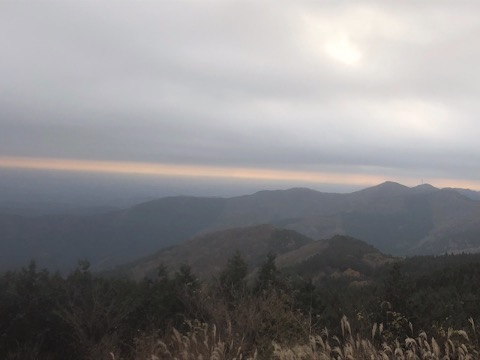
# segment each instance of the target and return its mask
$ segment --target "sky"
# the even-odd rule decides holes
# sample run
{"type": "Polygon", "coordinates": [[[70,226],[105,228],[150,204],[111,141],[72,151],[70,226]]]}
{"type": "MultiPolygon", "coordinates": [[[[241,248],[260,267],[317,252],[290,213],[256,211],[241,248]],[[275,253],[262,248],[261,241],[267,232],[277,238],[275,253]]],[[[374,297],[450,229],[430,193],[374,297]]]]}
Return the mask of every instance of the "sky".
{"type": "Polygon", "coordinates": [[[478,145],[480,102],[480,1],[293,1],[63,0],[4,0],[0,4],[0,169],[24,169],[43,171],[122,174],[245,181],[282,182],[286,187],[300,183],[313,187],[370,186],[390,179],[413,187],[424,181],[440,187],[462,187],[480,190],[480,149],[478,145]]]}

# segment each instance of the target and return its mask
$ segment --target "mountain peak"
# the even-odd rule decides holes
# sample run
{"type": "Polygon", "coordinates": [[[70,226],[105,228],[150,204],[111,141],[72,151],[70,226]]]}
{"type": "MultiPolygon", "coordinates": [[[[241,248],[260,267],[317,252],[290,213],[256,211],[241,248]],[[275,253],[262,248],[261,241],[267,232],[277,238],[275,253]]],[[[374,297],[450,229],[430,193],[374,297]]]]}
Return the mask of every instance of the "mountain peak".
{"type": "Polygon", "coordinates": [[[428,193],[438,191],[439,189],[435,187],[430,184],[422,184],[411,188],[412,192],[417,193],[428,193]]]}
{"type": "Polygon", "coordinates": [[[384,182],[379,184],[379,185],[373,187],[380,188],[400,188],[404,189],[407,188],[406,186],[396,182],[390,181],[386,181],[384,182]]]}
{"type": "Polygon", "coordinates": [[[356,192],[359,194],[367,194],[377,196],[393,196],[400,195],[404,194],[410,190],[407,186],[391,181],[387,181],[378,185],[361,190],[356,192]]]}
{"type": "Polygon", "coordinates": [[[319,283],[323,280],[332,277],[351,277],[353,273],[355,279],[366,279],[366,269],[370,270],[384,264],[395,260],[392,256],[386,255],[381,252],[373,246],[368,244],[363,241],[350,236],[340,235],[336,235],[331,238],[324,240],[320,240],[308,243],[299,248],[278,256],[277,263],[280,268],[286,268],[294,271],[296,273],[311,278],[314,282],[319,283]]]}

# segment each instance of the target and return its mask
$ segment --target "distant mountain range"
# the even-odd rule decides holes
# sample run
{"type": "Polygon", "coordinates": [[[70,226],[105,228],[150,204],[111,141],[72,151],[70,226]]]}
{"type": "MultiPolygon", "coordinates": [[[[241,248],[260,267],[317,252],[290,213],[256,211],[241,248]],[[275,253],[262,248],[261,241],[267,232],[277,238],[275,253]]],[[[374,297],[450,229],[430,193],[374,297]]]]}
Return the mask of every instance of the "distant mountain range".
{"type": "Polygon", "coordinates": [[[73,267],[79,259],[88,259],[95,269],[104,269],[149,255],[166,247],[179,244],[190,239],[218,231],[267,224],[274,226],[277,230],[284,229],[292,230],[311,239],[327,239],[337,235],[348,235],[362,240],[384,252],[396,255],[417,254],[438,254],[448,252],[472,252],[480,250],[480,197],[478,192],[460,189],[439,189],[427,184],[411,188],[392,182],[385,183],[349,194],[324,193],[302,188],[272,191],[261,191],[254,194],[229,198],[169,197],[143,203],[123,210],[93,209],[90,213],[84,209],[80,214],[71,213],[62,215],[30,216],[0,212],[0,268],[5,269],[24,265],[33,257],[41,265],[65,270],[73,267]]]}

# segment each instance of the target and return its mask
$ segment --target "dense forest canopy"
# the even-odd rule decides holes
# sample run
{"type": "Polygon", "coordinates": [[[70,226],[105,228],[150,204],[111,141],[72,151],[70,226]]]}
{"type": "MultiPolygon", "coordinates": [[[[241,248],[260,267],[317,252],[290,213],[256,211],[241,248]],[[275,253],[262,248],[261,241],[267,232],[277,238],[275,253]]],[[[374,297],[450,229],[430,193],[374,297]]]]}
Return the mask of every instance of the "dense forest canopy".
{"type": "MultiPolygon", "coordinates": [[[[138,359],[153,355],[171,359],[186,344],[173,340],[177,336],[211,336],[214,328],[218,340],[210,339],[207,348],[188,348],[192,356],[220,351],[227,360],[237,356],[266,358],[279,356],[280,352],[295,346],[308,346],[310,335],[328,333],[345,340],[345,326],[380,349],[382,343],[393,344],[398,338],[405,352],[404,338],[415,338],[422,331],[440,341],[448,341],[455,334],[468,334],[470,350],[476,347],[478,334],[474,325],[480,321],[480,287],[480,255],[454,255],[413,257],[384,265],[368,275],[368,281],[346,277],[330,276],[315,285],[309,277],[277,269],[274,254],[269,255],[254,276],[247,276],[248,268],[240,252],[235,252],[219,275],[201,282],[186,264],[173,273],[161,265],[155,277],[138,281],[95,274],[90,271],[88,262],[80,262],[76,270],[65,276],[38,269],[33,262],[22,270],[3,273],[0,278],[0,357],[6,359],[138,359]],[[220,339],[230,342],[222,348],[218,348],[220,339]]],[[[344,257],[342,266],[348,268],[355,265],[344,257]]]]}

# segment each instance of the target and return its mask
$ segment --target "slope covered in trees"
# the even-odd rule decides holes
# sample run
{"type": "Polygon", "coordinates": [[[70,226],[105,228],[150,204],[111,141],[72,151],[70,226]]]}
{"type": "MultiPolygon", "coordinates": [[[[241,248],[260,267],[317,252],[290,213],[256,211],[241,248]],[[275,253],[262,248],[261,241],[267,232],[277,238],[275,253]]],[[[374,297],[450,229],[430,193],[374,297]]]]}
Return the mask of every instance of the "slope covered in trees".
{"type": "Polygon", "coordinates": [[[223,359],[256,358],[301,359],[301,353],[332,358],[354,354],[357,359],[396,358],[413,351],[422,357],[439,358],[448,353],[452,359],[468,353],[477,357],[479,334],[475,326],[480,320],[480,290],[477,285],[480,274],[480,255],[451,255],[411,258],[380,266],[369,283],[358,283],[348,277],[329,277],[315,285],[309,277],[278,270],[274,253],[266,257],[255,276],[248,278],[248,265],[238,251],[228,261],[218,277],[200,281],[187,265],[172,273],[160,265],[154,278],[135,281],[123,278],[107,278],[92,274],[87,263],[82,263],[66,277],[40,270],[33,264],[22,270],[0,275],[0,358],[7,359],[143,359],[153,357],[172,359],[186,351],[191,358],[218,356],[223,359]]]}

